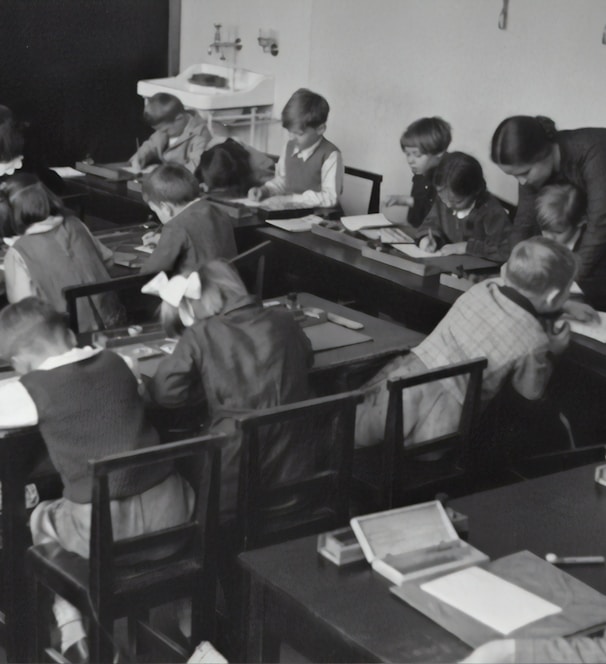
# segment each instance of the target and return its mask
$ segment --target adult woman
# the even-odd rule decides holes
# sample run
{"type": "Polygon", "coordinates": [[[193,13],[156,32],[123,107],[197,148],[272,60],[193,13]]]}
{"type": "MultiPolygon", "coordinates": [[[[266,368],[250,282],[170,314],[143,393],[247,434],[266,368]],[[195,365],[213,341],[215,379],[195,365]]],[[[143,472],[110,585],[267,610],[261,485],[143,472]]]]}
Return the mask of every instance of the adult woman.
{"type": "Polygon", "coordinates": [[[589,285],[599,266],[606,258],[606,128],[582,128],[573,130],[557,131],[553,121],[546,117],[515,116],[505,119],[497,128],[492,138],[491,159],[507,174],[516,177],[519,183],[519,201],[511,237],[512,246],[521,240],[540,233],[535,204],[536,193],[545,184],[567,182],[579,188],[585,195],[587,203],[587,229],[577,251],[580,262],[578,278],[583,288],[583,282],[589,285]]]}

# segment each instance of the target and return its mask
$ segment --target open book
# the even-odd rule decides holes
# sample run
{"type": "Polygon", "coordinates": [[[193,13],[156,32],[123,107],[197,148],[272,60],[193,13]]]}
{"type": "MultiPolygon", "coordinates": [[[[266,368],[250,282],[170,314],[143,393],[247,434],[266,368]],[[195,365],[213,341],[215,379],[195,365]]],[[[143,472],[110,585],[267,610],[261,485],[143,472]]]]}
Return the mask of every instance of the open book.
{"type": "Polygon", "coordinates": [[[572,332],[594,339],[602,343],[606,343],[606,312],[598,312],[600,318],[599,322],[591,323],[584,323],[576,321],[570,321],[570,327],[572,332]]]}

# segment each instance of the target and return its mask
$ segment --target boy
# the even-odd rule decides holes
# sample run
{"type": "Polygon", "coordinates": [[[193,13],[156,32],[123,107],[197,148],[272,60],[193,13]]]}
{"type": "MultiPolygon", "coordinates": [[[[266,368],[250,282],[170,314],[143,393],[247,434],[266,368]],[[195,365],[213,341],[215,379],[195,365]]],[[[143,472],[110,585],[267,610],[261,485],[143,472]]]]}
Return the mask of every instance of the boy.
{"type": "Polygon", "coordinates": [[[163,164],[143,178],[142,185],[143,198],[164,226],[160,235],[152,233],[143,237],[144,244],[157,243],[155,250],[142,267],[141,273],[167,272],[170,276],[183,273],[188,274],[195,270],[201,263],[218,258],[230,259],[237,254],[232,222],[230,218],[213,205],[199,198],[199,184],[195,177],[183,166],[175,164],[163,164]]]}
{"type": "MultiPolygon", "coordinates": [[[[501,271],[502,281],[494,279],[481,282],[462,295],[430,335],[407,356],[398,358],[387,365],[367,386],[365,402],[357,408],[356,441],[358,447],[379,444],[383,439],[388,397],[385,379],[415,373],[483,356],[487,358],[488,364],[483,376],[481,400],[484,407],[494,397],[509,377],[515,391],[529,400],[537,400],[544,394],[552,370],[551,355],[561,353],[570,341],[569,323],[555,320],[563,311],[577,268],[574,256],[568,249],[547,238],[534,237],[517,245],[501,271]]],[[[404,407],[405,438],[407,443],[418,442],[452,432],[458,425],[465,389],[463,379],[449,379],[412,388],[405,392],[404,407]]]]}
{"type": "Polygon", "coordinates": [[[429,212],[435,200],[436,192],[432,181],[433,171],[439,163],[451,142],[451,126],[440,117],[427,117],[418,120],[409,125],[402,135],[400,141],[401,148],[413,173],[411,196],[394,195],[387,198],[385,202],[385,206],[401,205],[409,207],[407,223],[415,227],[420,226],[429,212]]]}
{"type": "MultiPolygon", "coordinates": [[[[10,361],[21,378],[0,383],[0,428],[38,425],[51,459],[63,482],[63,499],[41,502],[32,514],[30,522],[34,544],[55,542],[68,550],[88,559],[89,549],[92,481],[87,460],[158,444],[158,435],[146,421],[136,379],[123,359],[110,351],[89,348],[75,348],[75,335],[66,327],[61,315],[40,299],[29,297],[5,308],[0,314],[0,355],[10,361]]],[[[188,519],[193,507],[193,491],[171,466],[152,467],[127,471],[109,481],[113,530],[116,540],[180,524],[188,519]]],[[[85,634],[80,613],[63,598],[57,596],[53,609],[61,634],[61,652],[80,659],[86,656],[85,634]]]]}
{"type": "Polygon", "coordinates": [[[164,93],[157,93],[147,100],[144,112],[144,120],[155,129],[154,133],[142,144],[130,161],[134,170],[141,170],[149,165],[157,163],[172,162],[184,165],[192,174],[199,163],[200,157],[211,138],[211,134],[206,122],[197,113],[186,111],[180,100],[175,96],[164,93]]]}
{"type": "MultiPolygon", "coordinates": [[[[543,187],[536,196],[536,203],[537,219],[543,236],[549,237],[576,253],[581,244],[582,240],[587,228],[586,207],[586,198],[584,192],[570,184],[558,184],[543,187]]],[[[606,261],[602,261],[573,288],[573,293],[583,295],[586,301],[599,310],[606,310],[606,261]]]]}
{"type": "Polygon", "coordinates": [[[289,133],[289,138],[277,164],[275,177],[259,187],[252,187],[248,193],[250,199],[260,201],[269,197],[284,196],[284,201],[301,207],[332,208],[337,207],[342,189],[344,169],[341,154],[338,148],[324,137],[329,110],[329,105],[325,98],[307,89],[301,88],[294,93],[286,104],[282,112],[282,125],[289,133]]]}

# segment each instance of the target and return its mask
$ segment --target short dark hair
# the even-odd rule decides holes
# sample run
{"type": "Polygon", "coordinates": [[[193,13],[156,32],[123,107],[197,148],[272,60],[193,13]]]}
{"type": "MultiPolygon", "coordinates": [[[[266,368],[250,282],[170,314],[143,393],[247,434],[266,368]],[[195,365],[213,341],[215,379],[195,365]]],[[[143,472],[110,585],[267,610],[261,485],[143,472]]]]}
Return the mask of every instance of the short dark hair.
{"type": "Polygon", "coordinates": [[[555,241],[546,237],[536,236],[523,241],[515,245],[505,266],[506,277],[513,287],[521,291],[538,296],[546,295],[550,290],[555,289],[562,291],[574,280],[577,272],[577,261],[572,251],[555,241]]]}
{"type": "Polygon", "coordinates": [[[166,163],[157,167],[150,173],[144,176],[142,180],[142,193],[145,201],[153,203],[157,205],[161,203],[170,203],[174,205],[184,205],[196,199],[200,193],[198,180],[184,165],[173,163],[166,163]]]}
{"type": "Polygon", "coordinates": [[[58,341],[66,343],[70,343],[70,337],[64,314],[59,313],[48,303],[36,297],[28,297],[9,305],[0,311],[0,355],[6,362],[23,350],[35,351],[43,348],[49,342],[58,341]]]}
{"type": "Polygon", "coordinates": [[[413,148],[418,148],[422,154],[433,155],[445,152],[450,144],[452,139],[450,124],[438,116],[420,118],[408,126],[400,138],[400,144],[403,151],[406,147],[413,148]]]}
{"type": "Polygon", "coordinates": [[[0,162],[9,162],[23,154],[24,146],[24,138],[21,129],[16,121],[12,112],[8,107],[0,105],[0,162]]]}
{"type": "Polygon", "coordinates": [[[152,127],[165,123],[173,122],[177,117],[186,111],[181,101],[173,95],[165,93],[157,93],[148,99],[144,111],[144,120],[152,127]]]}
{"type": "Polygon", "coordinates": [[[583,219],[586,211],[586,198],[584,193],[576,187],[570,184],[557,184],[544,186],[539,192],[535,200],[537,219],[542,230],[561,232],[566,228],[577,227],[583,219]]]}
{"type": "Polygon", "coordinates": [[[33,224],[44,220],[51,215],[64,214],[64,208],[61,200],[49,190],[45,186],[35,175],[27,173],[18,173],[9,177],[4,184],[4,193],[11,207],[13,215],[13,231],[17,234],[23,234],[27,228],[33,224]]]}
{"type": "Polygon", "coordinates": [[[281,118],[283,127],[289,130],[295,127],[305,130],[309,127],[316,128],[327,122],[330,107],[326,99],[322,96],[305,88],[300,88],[294,93],[287,102],[282,111],[281,118]]]}
{"type": "Polygon", "coordinates": [[[458,197],[477,197],[486,191],[486,184],[481,166],[477,159],[465,153],[455,152],[444,154],[434,173],[434,186],[439,190],[446,188],[458,197]]]}
{"type": "Polygon", "coordinates": [[[246,149],[235,140],[229,138],[222,143],[216,145],[202,153],[195,174],[199,180],[207,185],[209,192],[216,189],[235,188],[241,193],[245,194],[254,183],[249,154],[246,149]]]}
{"type": "Polygon", "coordinates": [[[551,150],[557,133],[555,123],[550,118],[543,116],[512,116],[502,121],[493,134],[491,146],[491,158],[497,165],[512,166],[532,164],[545,158],[551,150]]]}

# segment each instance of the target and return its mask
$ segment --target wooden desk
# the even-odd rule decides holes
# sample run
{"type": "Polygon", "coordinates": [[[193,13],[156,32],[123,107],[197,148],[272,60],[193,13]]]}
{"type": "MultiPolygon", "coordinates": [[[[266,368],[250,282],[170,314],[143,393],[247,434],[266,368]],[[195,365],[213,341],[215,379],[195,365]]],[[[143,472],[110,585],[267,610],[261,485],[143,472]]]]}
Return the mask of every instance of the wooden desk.
{"type": "MultiPolygon", "coordinates": [[[[280,640],[285,640],[314,661],[353,661],[430,662],[457,661],[469,652],[467,645],[388,593],[388,583],[372,572],[366,562],[339,569],[316,554],[316,537],[309,537],[241,554],[239,560],[250,579],[250,609],[247,661],[276,661],[280,640]]],[[[469,516],[471,543],[494,559],[526,548],[540,556],[552,551],[562,555],[603,554],[606,550],[606,489],[593,482],[594,464],[454,500],[451,507],[469,516]]],[[[570,566],[565,570],[602,593],[606,593],[606,573],[603,565],[570,566]]]]}

